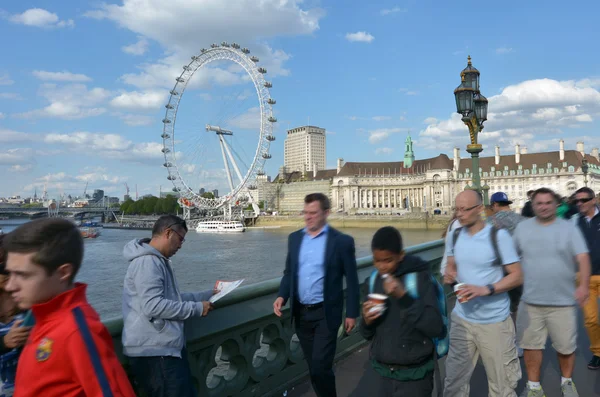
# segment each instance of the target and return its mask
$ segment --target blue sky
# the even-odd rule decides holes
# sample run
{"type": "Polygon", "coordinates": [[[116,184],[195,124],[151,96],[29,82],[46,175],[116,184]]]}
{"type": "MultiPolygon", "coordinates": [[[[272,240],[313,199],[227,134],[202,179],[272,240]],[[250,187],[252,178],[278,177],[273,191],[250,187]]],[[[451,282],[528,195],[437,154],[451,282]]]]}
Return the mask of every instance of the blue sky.
{"type": "MultiPolygon", "coordinates": [[[[397,161],[403,158],[403,142],[409,130],[415,141],[416,158],[432,157],[467,145],[468,133],[455,110],[453,93],[469,53],[481,74],[481,92],[490,99],[489,118],[481,138],[487,156],[497,144],[503,153],[512,153],[517,142],[532,151],[558,150],[558,139],[565,138],[567,149],[574,149],[576,141],[584,141],[586,152],[600,145],[600,51],[597,1],[582,1],[572,8],[559,1],[502,2],[498,3],[463,1],[460,6],[438,1],[336,2],[332,1],[230,0],[126,0],[115,2],[49,1],[2,2],[0,16],[3,55],[0,70],[0,196],[39,194],[45,184],[50,195],[80,195],[84,189],[103,189],[110,195],[124,196],[126,183],[141,195],[171,189],[162,159],[161,121],[170,88],[190,57],[213,42],[234,41],[250,49],[267,69],[279,122],[266,171],[274,176],[283,161],[283,144],[286,128],[310,123],[327,129],[327,163],[332,168],[339,156],[348,161],[397,161]]],[[[184,95],[181,131],[198,132],[228,106],[231,119],[222,122],[239,127],[238,146],[246,163],[254,149],[252,89],[236,69],[220,64],[195,74],[196,83],[184,95]],[[233,105],[225,99],[235,96],[241,99],[233,105]]],[[[189,178],[197,178],[198,169],[206,171],[198,186],[225,188],[226,182],[208,135],[189,136],[179,134],[182,157],[188,155],[189,178]]]]}

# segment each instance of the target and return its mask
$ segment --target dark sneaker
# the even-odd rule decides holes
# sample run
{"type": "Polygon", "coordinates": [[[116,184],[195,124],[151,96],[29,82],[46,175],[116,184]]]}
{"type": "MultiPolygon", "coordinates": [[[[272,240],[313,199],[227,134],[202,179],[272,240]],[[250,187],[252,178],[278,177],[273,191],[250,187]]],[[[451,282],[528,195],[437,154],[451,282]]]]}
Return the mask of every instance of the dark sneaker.
{"type": "Polygon", "coordinates": [[[596,370],[600,369],[600,357],[595,355],[594,355],[588,364],[588,369],[592,370],[596,370]]]}

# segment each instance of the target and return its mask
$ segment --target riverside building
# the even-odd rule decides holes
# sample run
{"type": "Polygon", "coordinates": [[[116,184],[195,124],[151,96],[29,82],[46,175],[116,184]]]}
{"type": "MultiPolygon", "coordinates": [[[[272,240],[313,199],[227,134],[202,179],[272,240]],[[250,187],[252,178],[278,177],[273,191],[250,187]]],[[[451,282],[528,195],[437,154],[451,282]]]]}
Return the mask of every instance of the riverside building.
{"type": "MultiPolygon", "coordinates": [[[[460,149],[455,147],[452,160],[445,153],[432,158],[415,160],[413,143],[409,135],[406,140],[404,161],[394,162],[346,162],[338,158],[336,169],[324,170],[291,170],[284,166],[273,181],[259,184],[259,195],[265,202],[265,208],[282,213],[297,213],[302,206],[303,197],[309,192],[320,192],[328,195],[332,204],[332,211],[350,214],[400,214],[407,212],[451,213],[454,197],[468,185],[472,185],[473,171],[471,157],[461,158],[460,149]]],[[[587,185],[596,191],[600,190],[600,158],[598,148],[593,148],[590,153],[585,153],[584,142],[577,143],[576,150],[565,150],[564,141],[560,139],[557,151],[528,153],[526,148],[516,145],[514,154],[500,154],[500,147],[495,147],[494,156],[480,158],[481,183],[490,187],[489,192],[504,191],[514,201],[512,208],[519,212],[527,200],[526,194],[528,190],[534,190],[540,187],[549,187],[563,196],[570,196],[579,188],[587,185]],[[587,161],[587,170],[583,166],[587,161]]]]}

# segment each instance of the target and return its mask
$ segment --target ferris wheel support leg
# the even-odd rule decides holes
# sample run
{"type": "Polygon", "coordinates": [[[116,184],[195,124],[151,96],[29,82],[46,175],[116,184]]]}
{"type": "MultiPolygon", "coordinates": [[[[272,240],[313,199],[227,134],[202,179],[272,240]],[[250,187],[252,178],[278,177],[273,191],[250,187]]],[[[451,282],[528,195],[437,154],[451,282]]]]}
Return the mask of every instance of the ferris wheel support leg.
{"type": "Polygon", "coordinates": [[[240,182],[241,184],[243,181],[242,175],[241,173],[237,164],[237,163],[231,153],[227,144],[224,141],[223,145],[231,161],[235,171],[237,175],[240,182]]]}
{"type": "Polygon", "coordinates": [[[229,166],[225,152],[226,148],[225,142],[224,141],[221,135],[219,135],[219,139],[223,158],[224,163],[226,170],[228,181],[231,191],[235,190],[234,189],[231,172],[229,166]]]}
{"type": "Polygon", "coordinates": [[[185,220],[189,220],[191,219],[190,208],[183,206],[182,211],[183,209],[183,219],[185,220]]]}

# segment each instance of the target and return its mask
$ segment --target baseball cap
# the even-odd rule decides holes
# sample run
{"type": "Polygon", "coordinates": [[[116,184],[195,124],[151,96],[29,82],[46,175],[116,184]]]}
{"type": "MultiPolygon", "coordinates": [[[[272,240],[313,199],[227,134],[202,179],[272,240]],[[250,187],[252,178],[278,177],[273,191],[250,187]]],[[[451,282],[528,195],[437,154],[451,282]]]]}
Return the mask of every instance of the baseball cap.
{"type": "Polygon", "coordinates": [[[503,203],[512,204],[513,202],[509,200],[508,196],[503,192],[497,192],[492,195],[490,199],[490,203],[503,203]]]}

